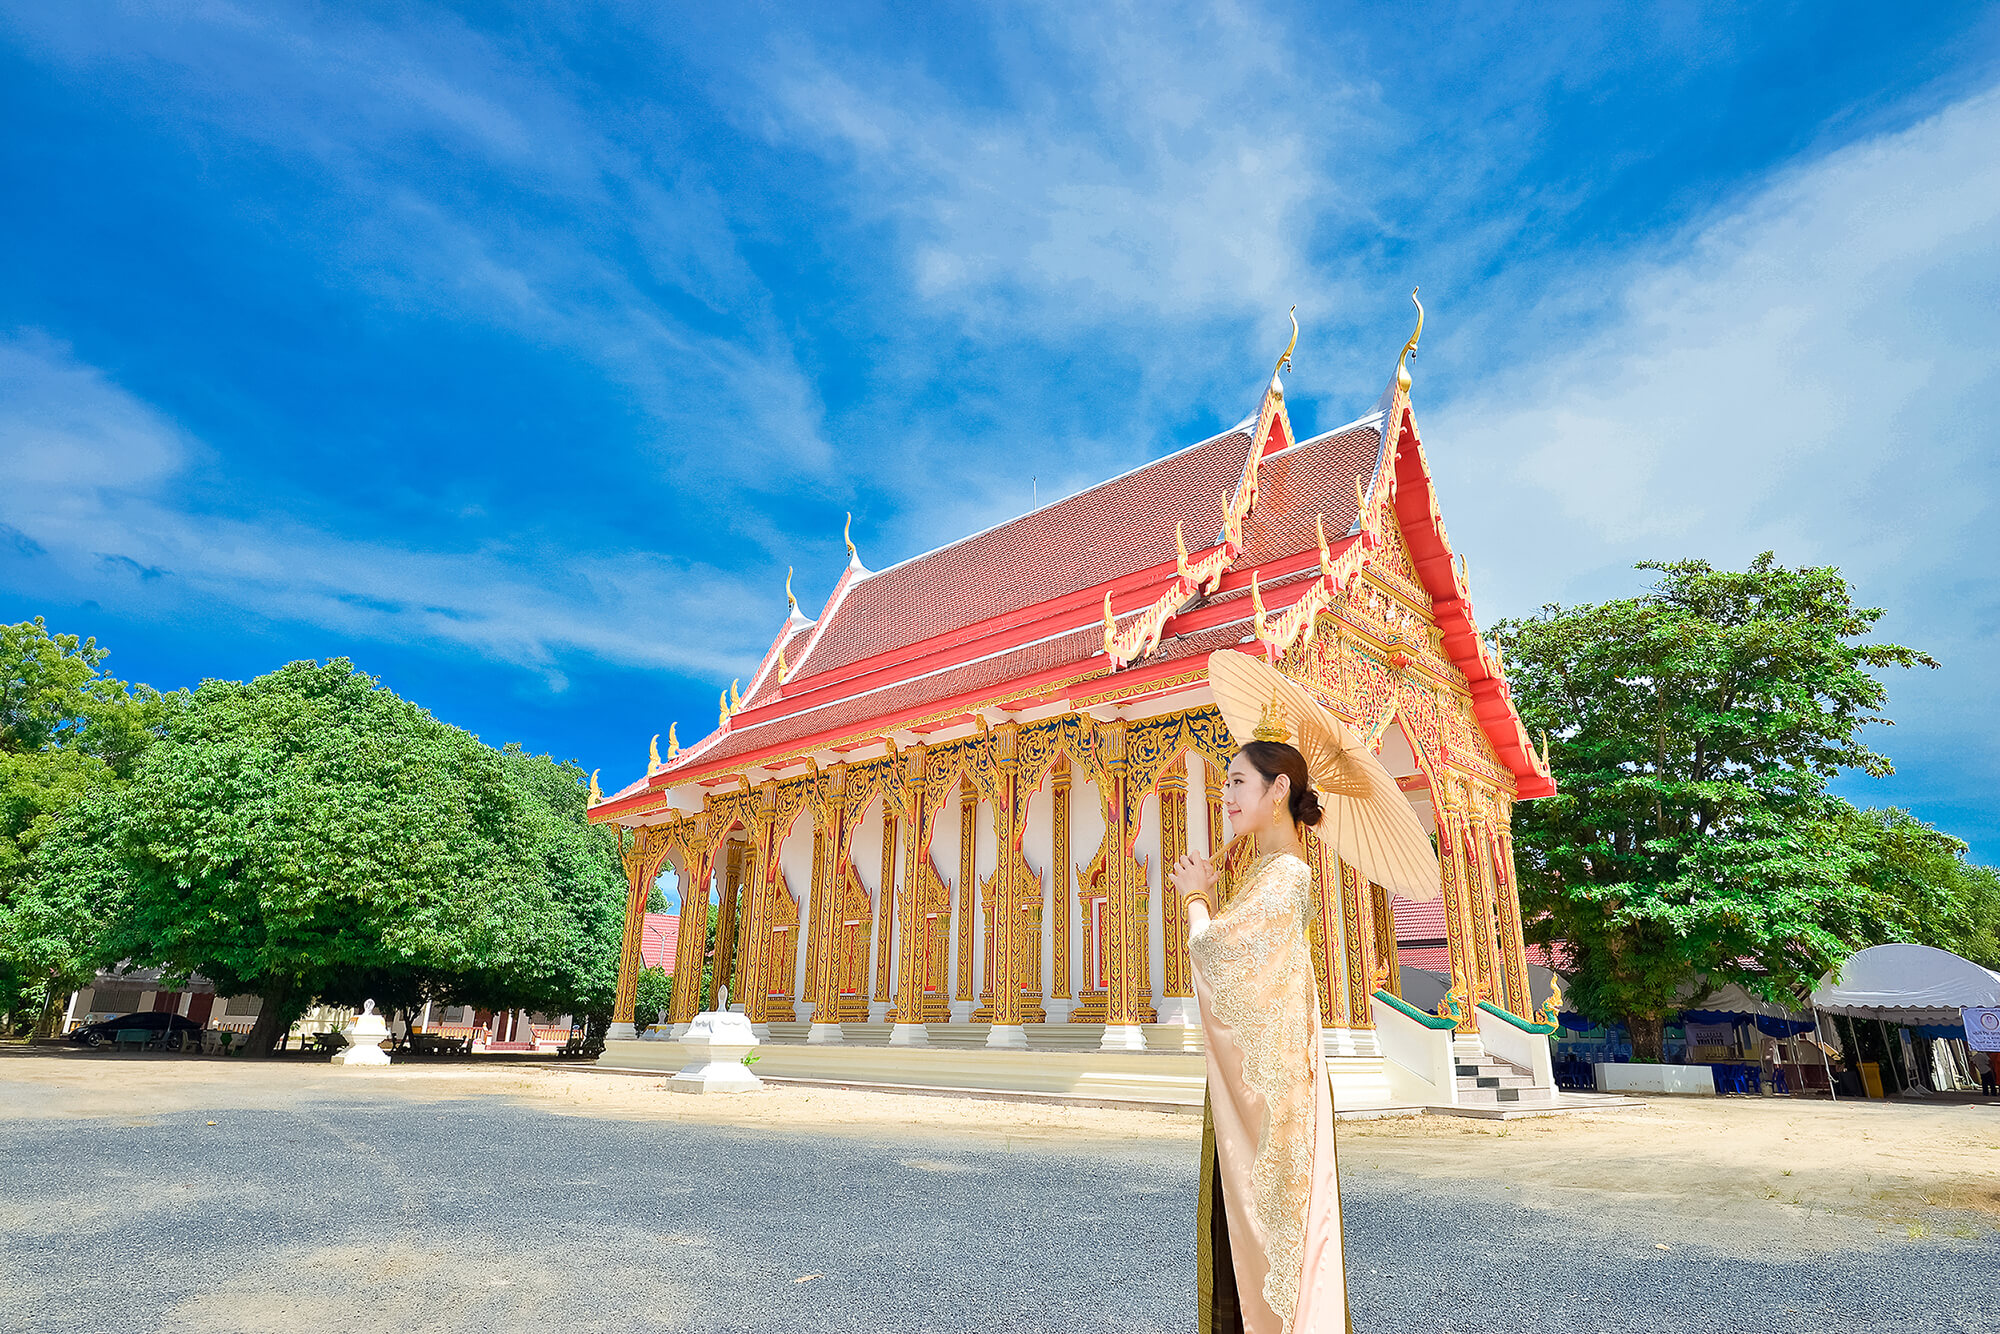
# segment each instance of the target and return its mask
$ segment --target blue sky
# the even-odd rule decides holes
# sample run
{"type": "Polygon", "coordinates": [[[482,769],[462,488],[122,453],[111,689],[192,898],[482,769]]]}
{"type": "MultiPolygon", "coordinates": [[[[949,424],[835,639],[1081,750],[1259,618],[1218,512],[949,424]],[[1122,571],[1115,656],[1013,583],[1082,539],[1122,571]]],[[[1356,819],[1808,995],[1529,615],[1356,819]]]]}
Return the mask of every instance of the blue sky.
{"type": "Polygon", "coordinates": [[[1907,803],[2000,860],[2000,712],[1989,677],[2000,636],[1992,535],[2000,483],[2000,11],[1976,5],[1606,6],[1133,7],[353,6],[190,3],[162,6],[0,4],[0,615],[100,637],[118,674],[168,687],[344,654],[454,724],[604,769],[607,790],[638,774],[651,733],[711,726],[716,690],[751,669],[781,619],[787,566],[810,614],[838,577],[844,512],[876,568],[1198,439],[1250,411],[1297,302],[1304,328],[1288,393],[1301,428],[1335,426],[1372,406],[1409,328],[1408,288],[1421,281],[1430,312],[1414,392],[1454,541],[1467,555],[1481,619],[1636,590],[1641,558],[1838,563],[1888,615],[1882,633],[1936,653],[1944,669],[1891,681],[1895,778],[1844,784],[1857,801],[1907,803]]]}

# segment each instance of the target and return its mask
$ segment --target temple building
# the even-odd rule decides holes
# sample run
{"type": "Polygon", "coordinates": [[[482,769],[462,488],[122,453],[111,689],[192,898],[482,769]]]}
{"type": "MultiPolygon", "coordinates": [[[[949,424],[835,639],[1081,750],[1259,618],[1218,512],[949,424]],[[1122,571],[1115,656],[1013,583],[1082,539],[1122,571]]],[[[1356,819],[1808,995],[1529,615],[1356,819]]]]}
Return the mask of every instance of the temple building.
{"type": "Polygon", "coordinates": [[[1499,657],[1477,630],[1463,564],[1449,542],[1410,398],[1411,337],[1376,408],[1346,425],[1301,441],[1292,430],[1279,366],[1251,414],[1227,431],[1020,517],[876,572],[855,551],[816,618],[791,606],[748,686],[724,691],[715,730],[683,749],[673,727],[636,782],[604,797],[593,775],[589,819],[618,826],[631,889],[609,1064],[671,1064],[633,1040],[632,1007],[649,889],[670,869],[682,890],[667,1043],[727,984],[730,999],[770,1041],[764,1072],[791,1043],[814,1070],[917,1070],[926,1050],[988,1048],[1020,1075],[1067,1053],[1136,1087],[1189,1063],[1145,1064],[1141,1056],[1198,1053],[1200,1036],[1181,912],[1162,875],[1184,851],[1227,854],[1219,784],[1234,747],[1207,690],[1205,659],[1218,648],[1265,655],[1372,742],[1436,837],[1443,877],[1442,928],[1451,989],[1432,1015],[1401,1001],[1396,901],[1314,845],[1320,1004],[1338,1098],[1450,1101],[1453,1065],[1482,1059],[1535,1089],[1545,1026],[1534,1018],[1510,835],[1512,804],[1555,791],[1511,704],[1499,657]],[[703,985],[709,907],[719,909],[710,983],[703,985]]]}

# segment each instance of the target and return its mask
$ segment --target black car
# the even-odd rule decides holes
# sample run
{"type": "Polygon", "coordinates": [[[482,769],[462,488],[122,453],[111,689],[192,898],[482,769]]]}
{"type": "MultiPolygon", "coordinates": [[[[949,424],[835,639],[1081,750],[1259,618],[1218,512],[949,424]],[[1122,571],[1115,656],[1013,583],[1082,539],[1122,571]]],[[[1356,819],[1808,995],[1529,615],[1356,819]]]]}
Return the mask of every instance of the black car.
{"type": "Polygon", "coordinates": [[[154,1012],[133,1014],[80,1027],[66,1035],[65,1041],[93,1047],[114,1042],[119,1031],[148,1030],[149,1044],[176,1045],[192,1039],[198,1041],[203,1026],[183,1016],[154,1012]]]}

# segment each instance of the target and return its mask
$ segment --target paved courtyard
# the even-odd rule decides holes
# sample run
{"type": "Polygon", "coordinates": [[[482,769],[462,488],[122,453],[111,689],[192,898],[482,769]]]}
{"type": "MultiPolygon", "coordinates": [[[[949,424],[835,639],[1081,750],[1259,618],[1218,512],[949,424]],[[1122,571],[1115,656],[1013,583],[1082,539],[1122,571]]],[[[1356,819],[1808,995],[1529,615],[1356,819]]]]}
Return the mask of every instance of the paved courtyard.
{"type": "MultiPolygon", "coordinates": [[[[522,1067],[346,1073],[321,1066],[30,1054],[0,1052],[0,1330],[365,1330],[1147,1331],[1192,1329],[1194,1134],[1186,1118],[790,1089],[732,1103],[664,1094],[653,1080],[522,1067]]],[[[1600,1114],[1571,1121],[1342,1127],[1342,1155],[1357,1331],[1984,1330],[1999,1329],[2000,1109],[1744,1107],[1600,1114]],[[1730,1155],[1770,1140],[1768,1170],[1732,1171],[1730,1155]],[[1968,1157],[1939,1163],[1935,1143],[1964,1143],[1968,1157]]]]}

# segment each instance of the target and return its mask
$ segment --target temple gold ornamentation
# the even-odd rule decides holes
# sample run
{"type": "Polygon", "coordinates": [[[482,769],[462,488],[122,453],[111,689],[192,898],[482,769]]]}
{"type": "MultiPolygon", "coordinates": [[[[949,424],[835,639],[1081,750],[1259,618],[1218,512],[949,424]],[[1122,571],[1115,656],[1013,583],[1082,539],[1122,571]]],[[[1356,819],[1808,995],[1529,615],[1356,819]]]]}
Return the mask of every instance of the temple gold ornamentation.
{"type": "MultiPolygon", "coordinates": [[[[630,890],[609,1063],[666,1068],[672,1056],[632,1040],[643,904],[663,868],[683,887],[676,978],[702,978],[709,907],[719,909],[711,988],[680,984],[658,1038],[669,1044],[723,984],[766,1040],[764,1072],[795,1058],[865,1080],[920,1069],[925,1047],[984,1048],[1016,1056],[996,1080],[1067,1089],[1085,1076],[1056,1074],[1062,1053],[1182,1054],[1201,1041],[1180,910],[1162,876],[1189,849],[1241,867],[1248,849],[1224,847],[1219,780],[1234,747],[1209,697],[1203,664],[1217,648],[1262,654],[1370,740],[1438,840],[1450,985],[1438,1019],[1401,1001],[1393,900],[1311,843],[1319,918],[1313,948],[1335,1086],[1342,1105],[1453,1099],[1465,1060],[1510,1064],[1540,1090],[1534,1015],[1509,833],[1513,803],[1555,791],[1511,704],[1499,657],[1479,636],[1463,566],[1449,544],[1409,396],[1411,337],[1374,412],[1306,441],[1293,437],[1279,365],[1253,414],[1229,430],[1061,501],[879,572],[865,569],[848,531],[849,562],[816,620],[795,603],[746,690],[725,690],[718,727],[696,744],[652,747],[637,781],[591,803],[589,819],[618,826],[630,890]]],[[[1125,1087],[1154,1066],[1113,1062],[1125,1087]]]]}

